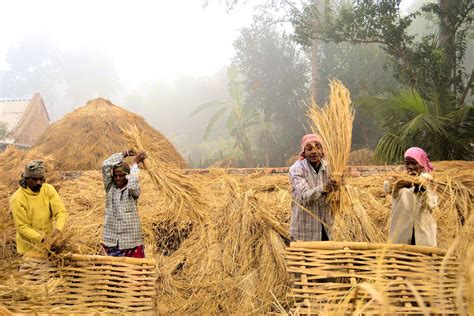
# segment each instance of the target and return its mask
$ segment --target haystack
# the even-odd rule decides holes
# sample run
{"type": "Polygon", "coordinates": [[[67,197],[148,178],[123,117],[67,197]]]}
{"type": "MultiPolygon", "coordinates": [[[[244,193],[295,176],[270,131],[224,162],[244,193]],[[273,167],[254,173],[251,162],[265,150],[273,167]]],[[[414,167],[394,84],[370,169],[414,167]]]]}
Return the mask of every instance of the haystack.
{"type": "Polygon", "coordinates": [[[122,151],[127,148],[127,143],[121,130],[135,124],[140,131],[144,138],[142,140],[146,147],[158,153],[157,157],[180,168],[185,166],[185,161],[170,142],[159,132],[152,127],[141,117],[118,106],[103,98],[98,98],[90,101],[84,106],[77,109],[49,127],[39,140],[34,148],[45,155],[52,155],[57,162],[59,170],[88,170],[99,169],[103,160],[107,158],[110,154],[122,151]]]}

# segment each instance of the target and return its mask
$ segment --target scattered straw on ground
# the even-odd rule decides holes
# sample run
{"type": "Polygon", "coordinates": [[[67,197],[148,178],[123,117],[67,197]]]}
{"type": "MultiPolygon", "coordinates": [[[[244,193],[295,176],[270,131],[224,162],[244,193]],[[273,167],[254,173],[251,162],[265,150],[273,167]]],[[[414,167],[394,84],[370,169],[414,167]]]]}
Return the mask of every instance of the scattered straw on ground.
{"type": "MultiPolygon", "coordinates": [[[[146,256],[156,259],[158,268],[157,293],[158,305],[161,313],[263,313],[288,311],[292,303],[286,298],[287,278],[282,252],[288,237],[288,225],[290,214],[289,180],[287,175],[229,175],[217,169],[205,175],[183,175],[164,164],[151,153],[140,173],[142,192],[138,207],[144,235],[146,256]],[[178,185],[180,181],[194,188],[195,197],[183,195],[173,203],[172,195],[163,193],[178,185]],[[167,181],[164,188],[156,178],[161,177],[167,181]],[[200,202],[192,202],[194,197],[200,202]]],[[[58,177],[59,190],[70,216],[64,233],[70,238],[63,251],[84,254],[98,254],[104,215],[104,194],[100,171],[83,172],[78,178],[62,180],[58,177]]],[[[363,238],[385,241],[387,237],[391,203],[390,196],[383,194],[383,182],[389,174],[370,177],[346,178],[346,183],[358,197],[358,207],[364,208],[378,231],[355,230],[340,217],[336,217],[335,235],[342,240],[357,241],[363,238]]],[[[457,206],[469,205],[465,195],[457,195],[455,204],[441,201],[440,207],[435,214],[438,220],[438,237],[441,247],[446,248],[456,244],[451,253],[459,252],[461,243],[472,244],[472,226],[460,226],[457,206]]],[[[472,181],[466,174],[474,168],[474,162],[435,162],[434,178],[450,175],[452,181],[462,181],[469,190],[473,190],[472,181]]],[[[11,221],[2,221],[1,243],[4,248],[0,267],[9,267],[15,270],[14,235],[15,230],[11,221]]],[[[39,289],[24,284],[17,293],[23,297],[37,297],[39,289]]],[[[0,184],[10,192],[16,190],[16,183],[1,180],[0,184]]],[[[8,288],[9,281],[2,279],[3,293],[16,294],[8,288]]],[[[0,215],[9,219],[8,207],[4,205],[0,210],[0,215]]],[[[20,174],[25,156],[16,165],[20,174]]],[[[137,135],[137,148],[147,150],[138,143],[142,136],[137,135]]]]}

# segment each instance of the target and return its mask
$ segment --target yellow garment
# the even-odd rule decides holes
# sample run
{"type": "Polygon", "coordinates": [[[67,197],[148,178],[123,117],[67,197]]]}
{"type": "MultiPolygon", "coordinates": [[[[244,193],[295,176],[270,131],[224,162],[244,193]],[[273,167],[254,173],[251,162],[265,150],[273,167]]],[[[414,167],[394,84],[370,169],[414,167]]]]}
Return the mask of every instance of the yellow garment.
{"type": "Polygon", "coordinates": [[[65,207],[58,193],[52,185],[44,183],[41,188],[40,192],[34,192],[29,188],[20,187],[12,196],[10,201],[13,217],[17,232],[16,235],[17,253],[22,254],[32,251],[37,252],[37,245],[47,236],[53,231],[53,218],[55,222],[55,226],[58,230],[62,231],[66,222],[67,214],[65,207]]]}

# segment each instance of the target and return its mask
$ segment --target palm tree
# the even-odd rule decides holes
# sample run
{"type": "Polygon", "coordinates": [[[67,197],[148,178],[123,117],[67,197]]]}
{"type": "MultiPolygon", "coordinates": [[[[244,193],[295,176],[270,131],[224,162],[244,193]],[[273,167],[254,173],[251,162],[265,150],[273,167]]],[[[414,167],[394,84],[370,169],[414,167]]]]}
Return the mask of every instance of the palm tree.
{"type": "MultiPolygon", "coordinates": [[[[384,162],[396,162],[400,160],[405,150],[410,147],[415,146],[424,148],[430,155],[433,160],[462,159],[468,160],[473,159],[474,129],[474,107],[470,105],[464,105],[450,104],[441,106],[438,102],[424,99],[416,90],[403,90],[395,94],[372,97],[359,100],[360,105],[372,111],[381,122],[386,132],[377,145],[375,152],[377,159],[384,162]]],[[[439,100],[439,98],[432,98],[432,100],[439,100]]]]}
{"type": "Polygon", "coordinates": [[[220,117],[227,115],[225,126],[229,133],[235,140],[235,146],[243,152],[246,165],[250,167],[254,164],[254,160],[250,140],[248,135],[248,131],[251,126],[258,124],[258,120],[260,113],[251,110],[243,105],[243,95],[239,84],[237,80],[238,72],[236,67],[233,66],[228,69],[229,91],[232,100],[228,101],[222,100],[214,100],[200,105],[189,115],[192,116],[206,110],[213,108],[217,108],[216,112],[212,116],[207,124],[203,139],[206,140],[220,117]]]}

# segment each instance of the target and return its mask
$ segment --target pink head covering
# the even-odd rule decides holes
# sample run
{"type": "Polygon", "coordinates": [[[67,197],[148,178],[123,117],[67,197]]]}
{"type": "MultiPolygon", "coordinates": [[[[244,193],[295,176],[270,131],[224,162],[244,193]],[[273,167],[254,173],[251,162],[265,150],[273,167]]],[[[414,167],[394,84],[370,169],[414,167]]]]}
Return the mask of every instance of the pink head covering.
{"type": "Polygon", "coordinates": [[[426,172],[430,172],[434,170],[434,169],[430,161],[426,152],[422,149],[418,147],[410,147],[404,154],[404,158],[410,157],[414,159],[424,168],[426,172]]]}
{"type": "Polygon", "coordinates": [[[324,158],[324,150],[322,138],[319,135],[315,134],[307,134],[303,136],[301,140],[301,150],[299,154],[301,160],[305,159],[304,153],[306,145],[311,142],[315,142],[315,141],[320,143],[322,147],[322,153],[324,158]]]}

